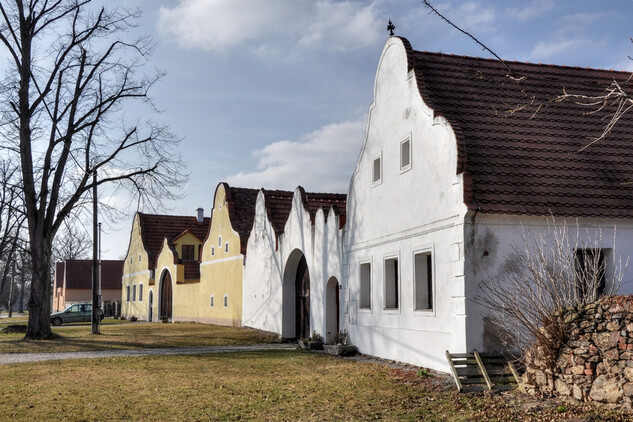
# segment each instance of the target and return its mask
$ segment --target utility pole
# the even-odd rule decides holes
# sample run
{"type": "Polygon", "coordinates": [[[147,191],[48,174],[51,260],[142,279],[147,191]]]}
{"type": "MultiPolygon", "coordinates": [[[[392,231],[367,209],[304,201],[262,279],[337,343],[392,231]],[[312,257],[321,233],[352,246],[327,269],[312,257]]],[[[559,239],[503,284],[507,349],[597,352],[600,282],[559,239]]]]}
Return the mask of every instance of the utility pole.
{"type": "Polygon", "coordinates": [[[12,260],[12,272],[10,289],[9,302],[8,313],[9,311],[8,317],[11,318],[12,316],[13,293],[14,289],[15,275],[15,260],[12,260]]]}
{"type": "Polygon", "coordinates": [[[100,321],[98,303],[98,278],[99,274],[98,269],[98,233],[97,210],[97,173],[95,169],[93,173],[93,251],[92,286],[92,334],[100,334],[99,325],[100,321]]]}

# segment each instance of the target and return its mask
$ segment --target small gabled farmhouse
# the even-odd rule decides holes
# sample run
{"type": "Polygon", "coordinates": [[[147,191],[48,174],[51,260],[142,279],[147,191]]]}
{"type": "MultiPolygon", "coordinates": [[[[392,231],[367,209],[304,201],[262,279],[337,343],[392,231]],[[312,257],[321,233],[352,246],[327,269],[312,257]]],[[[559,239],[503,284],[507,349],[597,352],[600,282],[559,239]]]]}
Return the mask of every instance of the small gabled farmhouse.
{"type": "MultiPolygon", "coordinates": [[[[598,95],[615,80],[630,91],[629,73],[577,68],[501,61],[414,51],[406,38],[392,37],[386,42],[378,67],[365,139],[349,188],[347,199],[347,221],[343,238],[343,325],[349,330],[351,340],[363,353],[448,371],[444,352],[488,351],[499,347],[494,330],[475,300],[481,280],[498,276],[504,266],[513,263],[512,244],[521,238],[523,230],[538,233],[547,230],[547,217],[551,215],[570,222],[573,237],[577,221],[580,237],[597,227],[602,229],[601,252],[607,259],[607,273],[613,270],[611,256],[633,256],[633,119],[626,114],[604,141],[581,150],[592,138],[600,136],[613,109],[610,105],[595,113],[573,101],[553,101],[564,92],[585,95],[598,95]]],[[[623,280],[633,280],[633,272],[630,267],[623,280]]],[[[632,293],[633,286],[627,285],[623,293],[632,293]]]]}
{"type": "MultiPolygon", "coordinates": [[[[55,269],[52,312],[58,312],[75,303],[92,301],[92,276],[93,260],[66,260],[61,262],[56,262],[55,269]]],[[[100,268],[102,303],[115,302],[120,300],[121,296],[121,283],[123,268],[123,261],[117,260],[102,260],[100,268]]]]}

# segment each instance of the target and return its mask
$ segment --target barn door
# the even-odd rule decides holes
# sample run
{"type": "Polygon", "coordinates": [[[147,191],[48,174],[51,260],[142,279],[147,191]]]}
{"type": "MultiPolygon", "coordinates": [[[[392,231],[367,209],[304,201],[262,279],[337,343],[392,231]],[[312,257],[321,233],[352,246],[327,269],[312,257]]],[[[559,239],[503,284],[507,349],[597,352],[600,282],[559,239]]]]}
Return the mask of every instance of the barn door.
{"type": "Polygon", "coordinates": [[[296,338],[299,339],[308,338],[310,335],[310,281],[308,268],[305,256],[302,256],[297,268],[295,284],[296,296],[296,338]]]}
{"type": "Polygon", "coordinates": [[[160,319],[166,319],[171,320],[172,316],[172,285],[170,273],[167,270],[164,274],[163,281],[161,286],[160,309],[160,319]]]}

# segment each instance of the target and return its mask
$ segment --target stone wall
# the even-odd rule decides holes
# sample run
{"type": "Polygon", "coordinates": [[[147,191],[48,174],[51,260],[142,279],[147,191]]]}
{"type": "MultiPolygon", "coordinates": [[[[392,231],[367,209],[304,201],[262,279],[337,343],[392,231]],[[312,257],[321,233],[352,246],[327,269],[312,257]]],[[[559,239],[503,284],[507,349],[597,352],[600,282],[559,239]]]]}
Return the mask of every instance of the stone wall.
{"type": "Polygon", "coordinates": [[[556,394],[564,396],[570,396],[577,400],[620,404],[630,408],[633,400],[633,296],[609,296],[589,305],[565,309],[560,315],[566,329],[568,339],[559,351],[554,369],[543,368],[544,358],[535,350],[528,356],[523,381],[528,391],[534,394],[556,394]]]}

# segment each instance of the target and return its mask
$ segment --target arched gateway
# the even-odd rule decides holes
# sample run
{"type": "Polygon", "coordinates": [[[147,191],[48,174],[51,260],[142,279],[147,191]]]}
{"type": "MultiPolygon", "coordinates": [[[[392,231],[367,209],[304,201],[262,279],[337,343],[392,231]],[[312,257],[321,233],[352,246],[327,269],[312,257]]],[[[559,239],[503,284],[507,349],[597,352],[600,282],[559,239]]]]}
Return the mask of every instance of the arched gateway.
{"type": "Polygon", "coordinates": [[[294,338],[298,339],[310,337],[310,280],[309,271],[306,259],[303,253],[297,249],[291,253],[286,264],[283,281],[282,334],[284,338],[294,338]]]}
{"type": "Polygon", "coordinates": [[[164,270],[161,279],[160,289],[159,304],[160,309],[159,318],[162,320],[166,319],[171,321],[172,317],[172,283],[171,276],[168,270],[164,270]]]}

